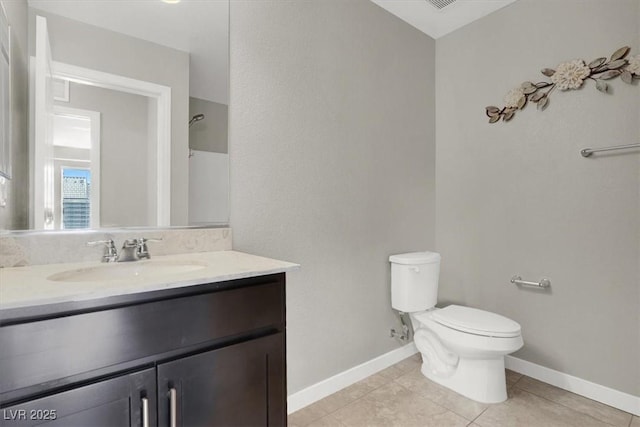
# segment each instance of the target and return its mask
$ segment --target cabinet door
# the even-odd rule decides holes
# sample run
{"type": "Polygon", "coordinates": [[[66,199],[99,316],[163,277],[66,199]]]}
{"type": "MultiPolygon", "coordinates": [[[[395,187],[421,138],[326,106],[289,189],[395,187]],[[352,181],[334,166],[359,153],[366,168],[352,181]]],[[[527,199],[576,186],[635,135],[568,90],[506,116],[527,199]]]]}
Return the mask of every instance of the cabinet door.
{"type": "Polygon", "coordinates": [[[156,425],[156,373],[154,368],[106,380],[4,408],[0,410],[0,426],[13,427],[35,426],[60,427],[88,427],[139,426],[146,427],[156,425]]]}
{"type": "Polygon", "coordinates": [[[223,426],[286,426],[286,401],[284,341],[284,333],[278,333],[170,362],[158,366],[158,426],[176,427],[223,426]]]}

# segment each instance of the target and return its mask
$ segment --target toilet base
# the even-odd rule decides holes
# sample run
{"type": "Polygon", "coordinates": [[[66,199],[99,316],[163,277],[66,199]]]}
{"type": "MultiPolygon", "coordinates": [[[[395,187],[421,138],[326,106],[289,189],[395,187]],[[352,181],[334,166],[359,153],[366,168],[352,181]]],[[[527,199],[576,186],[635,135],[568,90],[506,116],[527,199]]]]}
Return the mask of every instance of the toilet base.
{"type": "Polygon", "coordinates": [[[427,362],[423,362],[421,369],[422,374],[429,379],[453,391],[473,400],[483,403],[499,403],[505,401],[507,397],[504,361],[504,355],[498,358],[488,359],[468,359],[460,358],[456,369],[450,376],[444,377],[433,373],[430,368],[427,362]]]}

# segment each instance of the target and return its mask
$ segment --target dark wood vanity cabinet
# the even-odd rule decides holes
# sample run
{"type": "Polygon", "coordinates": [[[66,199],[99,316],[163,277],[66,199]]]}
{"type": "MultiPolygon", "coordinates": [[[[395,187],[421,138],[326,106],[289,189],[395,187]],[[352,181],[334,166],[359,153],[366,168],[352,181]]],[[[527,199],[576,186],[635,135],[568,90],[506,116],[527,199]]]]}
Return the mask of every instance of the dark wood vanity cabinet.
{"type": "Polygon", "coordinates": [[[107,299],[101,303],[78,303],[62,312],[39,313],[21,317],[20,312],[4,313],[0,330],[0,426],[183,426],[286,426],[285,295],[285,274],[271,275],[107,299]]]}

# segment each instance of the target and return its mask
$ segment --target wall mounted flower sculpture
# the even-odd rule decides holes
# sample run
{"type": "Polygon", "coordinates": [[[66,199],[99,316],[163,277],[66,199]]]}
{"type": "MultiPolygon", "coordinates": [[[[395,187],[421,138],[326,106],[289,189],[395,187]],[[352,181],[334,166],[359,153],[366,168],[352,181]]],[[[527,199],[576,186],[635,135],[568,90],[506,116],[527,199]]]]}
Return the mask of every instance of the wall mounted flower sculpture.
{"type": "Polygon", "coordinates": [[[640,80],[640,54],[628,57],[631,48],[625,46],[615,51],[609,59],[602,57],[596,59],[587,64],[584,60],[578,59],[561,63],[554,69],[545,68],[541,70],[542,74],[549,78],[551,82],[543,81],[536,83],[529,81],[524,82],[520,86],[510,90],[504,98],[505,106],[501,108],[490,106],[486,107],[486,114],[489,118],[489,123],[496,123],[501,119],[506,122],[513,118],[517,110],[522,110],[530,102],[536,103],[539,110],[543,110],[549,105],[549,97],[556,88],[563,91],[580,89],[584,84],[586,80],[594,80],[596,89],[604,93],[609,92],[609,85],[606,81],[619,76],[626,84],[633,84],[635,80],[640,80]]]}

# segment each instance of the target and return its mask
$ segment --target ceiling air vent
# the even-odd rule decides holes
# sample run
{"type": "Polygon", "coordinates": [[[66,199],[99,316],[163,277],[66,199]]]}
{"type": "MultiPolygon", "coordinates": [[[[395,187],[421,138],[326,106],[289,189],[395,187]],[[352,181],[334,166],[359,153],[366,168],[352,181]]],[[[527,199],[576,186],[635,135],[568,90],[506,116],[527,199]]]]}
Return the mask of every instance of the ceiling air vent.
{"type": "Polygon", "coordinates": [[[436,8],[436,9],[441,10],[449,6],[457,0],[427,0],[428,4],[429,3],[436,8]]]}

